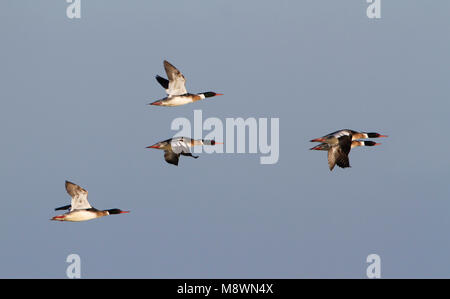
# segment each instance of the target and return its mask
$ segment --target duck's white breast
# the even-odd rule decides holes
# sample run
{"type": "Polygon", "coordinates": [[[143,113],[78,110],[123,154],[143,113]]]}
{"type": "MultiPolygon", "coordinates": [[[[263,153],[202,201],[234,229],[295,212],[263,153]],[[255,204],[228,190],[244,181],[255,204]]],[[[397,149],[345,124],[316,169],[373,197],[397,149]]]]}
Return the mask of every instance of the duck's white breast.
{"type": "Polygon", "coordinates": [[[194,102],[192,101],[194,100],[190,97],[186,96],[175,96],[168,98],[163,104],[163,105],[168,106],[177,106],[186,104],[194,102]]]}
{"type": "Polygon", "coordinates": [[[63,219],[66,221],[71,221],[76,222],[89,220],[93,219],[98,218],[98,216],[95,212],[91,211],[79,210],[80,211],[75,210],[66,215],[67,216],[63,219]]]}

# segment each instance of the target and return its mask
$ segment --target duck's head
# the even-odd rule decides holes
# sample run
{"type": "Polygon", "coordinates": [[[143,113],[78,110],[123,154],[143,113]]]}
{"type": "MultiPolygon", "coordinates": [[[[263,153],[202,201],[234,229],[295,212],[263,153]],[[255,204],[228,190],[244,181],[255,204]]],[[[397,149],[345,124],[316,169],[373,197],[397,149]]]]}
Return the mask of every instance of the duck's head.
{"type": "Polygon", "coordinates": [[[361,146],[374,146],[379,145],[382,143],[378,143],[371,141],[354,140],[351,144],[351,148],[353,148],[361,146]]]}
{"type": "Polygon", "coordinates": [[[206,97],[204,98],[209,98],[217,96],[220,96],[224,94],[217,93],[210,91],[206,92],[201,93],[206,97]]]}
{"type": "Polygon", "coordinates": [[[382,143],[378,143],[371,141],[360,141],[362,142],[362,146],[376,146],[381,144],[382,143]]]}
{"type": "Polygon", "coordinates": [[[213,145],[211,146],[218,144],[222,144],[224,143],[218,142],[214,141],[216,140],[211,140],[203,139],[202,140],[203,145],[213,145]]]}
{"type": "Polygon", "coordinates": [[[389,137],[386,135],[382,135],[378,133],[374,132],[369,132],[371,133],[366,133],[369,139],[370,138],[376,138],[385,137],[389,137]]]}
{"type": "Polygon", "coordinates": [[[120,209],[108,209],[110,210],[105,210],[107,211],[109,215],[118,214],[126,213],[130,213],[130,211],[123,211],[120,209]]]}

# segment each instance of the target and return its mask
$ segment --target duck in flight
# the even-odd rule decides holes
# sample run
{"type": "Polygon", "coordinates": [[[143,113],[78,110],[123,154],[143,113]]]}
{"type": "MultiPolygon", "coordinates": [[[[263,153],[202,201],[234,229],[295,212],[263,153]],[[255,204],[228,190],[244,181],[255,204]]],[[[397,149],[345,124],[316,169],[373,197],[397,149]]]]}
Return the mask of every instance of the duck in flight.
{"type": "Polygon", "coordinates": [[[197,140],[186,137],[173,137],[175,138],[168,139],[147,147],[157,149],[164,150],[164,158],[167,163],[172,164],[178,166],[179,160],[180,155],[187,156],[197,159],[198,157],[191,154],[190,148],[197,145],[209,145],[224,144],[214,141],[216,140],[207,140],[201,139],[197,140]]]}
{"type": "Polygon", "coordinates": [[[157,74],[156,79],[165,90],[168,96],[162,99],[149,104],[149,105],[168,106],[178,106],[183,105],[201,100],[207,98],[223,95],[223,94],[216,93],[211,91],[195,94],[188,93],[185,86],[186,79],[182,73],[168,61],[164,60],[164,66],[168,79],[168,80],[158,75],[157,74]]]}
{"type": "MultiPolygon", "coordinates": [[[[381,145],[381,143],[378,143],[371,141],[353,140],[351,144],[351,149],[362,146],[372,146],[381,145]]],[[[319,150],[328,151],[331,147],[331,145],[327,143],[322,143],[310,149],[311,150],[319,150]]]]}
{"type": "Polygon", "coordinates": [[[329,134],[322,137],[311,140],[311,142],[319,142],[332,143],[336,143],[338,138],[345,135],[348,135],[352,137],[352,140],[363,139],[372,138],[389,137],[386,135],[382,135],[378,133],[373,132],[369,133],[365,132],[360,132],[348,129],[343,129],[329,134]]]}
{"type": "Polygon", "coordinates": [[[354,140],[361,138],[372,138],[387,137],[386,135],[382,135],[378,133],[373,133],[359,132],[346,129],[347,130],[342,130],[331,133],[322,137],[311,140],[311,142],[323,142],[310,150],[324,150],[328,151],[328,162],[330,171],[332,171],[336,165],[342,168],[350,167],[349,158],[348,156],[352,148],[363,146],[375,146],[381,144],[371,141],[354,140]]]}
{"type": "Polygon", "coordinates": [[[71,204],[69,205],[63,206],[55,209],[55,211],[62,210],[71,210],[64,214],[53,217],[51,220],[61,221],[65,221],[80,222],[115,214],[129,213],[129,211],[123,211],[119,209],[99,210],[92,207],[89,203],[87,199],[88,195],[88,191],[77,185],[71,182],[67,181],[65,183],[66,190],[71,197],[71,204]]]}

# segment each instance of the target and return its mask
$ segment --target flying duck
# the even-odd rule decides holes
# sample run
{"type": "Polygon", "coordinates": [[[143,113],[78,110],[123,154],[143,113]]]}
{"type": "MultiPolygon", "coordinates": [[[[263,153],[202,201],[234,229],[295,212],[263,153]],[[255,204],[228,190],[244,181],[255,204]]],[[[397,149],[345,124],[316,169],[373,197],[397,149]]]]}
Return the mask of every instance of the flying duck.
{"type": "Polygon", "coordinates": [[[197,140],[186,137],[173,137],[175,138],[168,139],[147,147],[148,148],[153,148],[157,149],[164,150],[164,157],[166,162],[174,165],[178,166],[179,159],[180,155],[187,156],[197,159],[199,157],[194,155],[190,152],[190,148],[197,145],[208,145],[223,144],[217,142],[214,140],[207,140],[201,139],[197,140]]]}
{"type": "Polygon", "coordinates": [[[99,210],[92,207],[89,203],[87,199],[88,195],[88,191],[77,185],[71,182],[67,181],[65,183],[66,190],[71,197],[71,204],[57,208],[54,210],[66,210],[70,209],[70,211],[64,214],[53,217],[51,220],[63,221],[67,221],[78,222],[85,221],[109,215],[125,213],[129,213],[129,211],[123,211],[119,209],[99,210]]]}
{"type": "Polygon", "coordinates": [[[185,86],[186,79],[180,71],[170,63],[164,59],[164,66],[168,79],[168,80],[158,75],[157,74],[156,79],[165,90],[168,96],[162,99],[149,104],[149,105],[168,106],[178,106],[183,105],[197,101],[207,98],[223,95],[212,91],[195,94],[188,93],[185,86]]]}
{"type": "MultiPolygon", "coordinates": [[[[374,146],[382,144],[371,141],[353,140],[351,144],[351,149],[362,146],[374,146]]],[[[319,150],[328,151],[331,147],[331,145],[327,143],[322,143],[310,149],[311,150],[319,150]]]]}
{"type": "Polygon", "coordinates": [[[324,139],[324,141],[328,141],[330,142],[325,142],[317,148],[311,148],[314,149],[319,149],[328,150],[328,162],[330,171],[332,171],[336,164],[341,168],[345,168],[350,167],[348,155],[351,149],[352,139],[351,135],[342,135],[342,136],[324,139]]]}
{"type": "Polygon", "coordinates": [[[348,129],[344,129],[329,134],[322,137],[311,140],[311,142],[319,142],[332,143],[336,143],[338,138],[342,136],[347,135],[352,137],[352,140],[363,139],[372,138],[389,137],[386,135],[382,135],[378,133],[372,132],[369,133],[365,132],[360,132],[348,129]]]}
{"type": "Polygon", "coordinates": [[[325,142],[314,147],[310,150],[324,150],[328,151],[328,161],[330,172],[337,165],[342,168],[350,167],[349,159],[348,155],[349,155],[351,149],[356,147],[363,146],[375,146],[381,144],[371,141],[352,140],[352,135],[344,134],[338,137],[334,136],[331,138],[324,138],[325,142]]]}

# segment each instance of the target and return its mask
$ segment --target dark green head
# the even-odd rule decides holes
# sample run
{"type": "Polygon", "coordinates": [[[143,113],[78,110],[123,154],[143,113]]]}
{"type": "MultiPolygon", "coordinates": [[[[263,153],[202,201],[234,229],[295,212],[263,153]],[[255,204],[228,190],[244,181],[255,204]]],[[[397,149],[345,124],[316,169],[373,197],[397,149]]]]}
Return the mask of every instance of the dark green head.
{"type": "Polygon", "coordinates": [[[371,141],[364,141],[364,146],[371,146],[380,145],[380,143],[378,143],[371,141]]]}
{"type": "Polygon", "coordinates": [[[203,146],[204,145],[214,145],[216,144],[215,140],[208,140],[202,139],[203,146]]]}
{"type": "Polygon", "coordinates": [[[217,142],[214,140],[208,140],[202,139],[203,146],[204,145],[209,145],[213,146],[218,144],[222,144],[224,143],[218,142],[217,142]]]}
{"type": "Polygon", "coordinates": [[[129,213],[131,211],[123,211],[119,209],[108,209],[110,210],[106,210],[110,215],[117,214],[125,213],[129,213]]]}
{"type": "Polygon", "coordinates": [[[366,133],[369,139],[370,138],[374,138],[385,137],[389,137],[386,135],[382,135],[378,133],[372,132],[370,133],[366,133]]]}
{"type": "Polygon", "coordinates": [[[217,96],[224,95],[222,94],[217,93],[210,91],[202,93],[205,97],[206,98],[217,96]]]}

